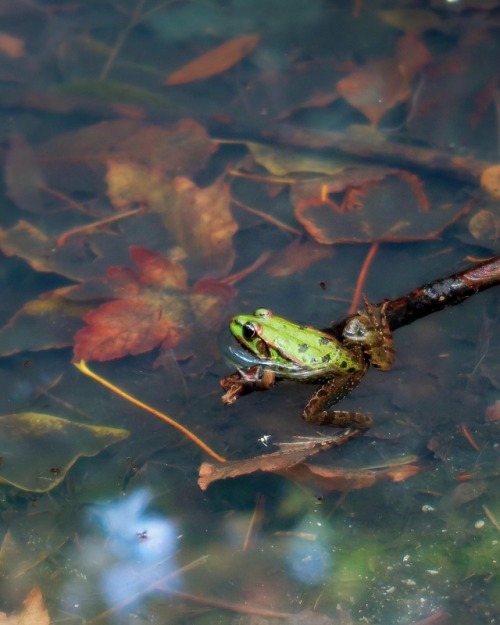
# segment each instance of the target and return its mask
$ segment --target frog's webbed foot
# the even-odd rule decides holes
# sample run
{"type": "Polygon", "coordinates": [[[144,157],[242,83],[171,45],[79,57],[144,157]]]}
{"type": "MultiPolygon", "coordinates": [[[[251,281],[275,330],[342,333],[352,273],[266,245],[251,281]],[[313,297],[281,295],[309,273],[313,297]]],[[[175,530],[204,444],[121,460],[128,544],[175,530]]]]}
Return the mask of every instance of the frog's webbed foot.
{"type": "Polygon", "coordinates": [[[338,410],[330,410],[330,407],[339,401],[354,389],[359,383],[367,370],[364,369],[353,375],[335,377],[322,386],[312,397],[306,407],[303,413],[303,419],[309,423],[320,425],[325,425],[342,428],[353,427],[360,430],[368,430],[372,425],[372,419],[362,413],[338,410]]]}
{"type": "Polygon", "coordinates": [[[275,376],[273,372],[266,368],[259,366],[255,366],[246,370],[238,369],[237,372],[220,380],[220,386],[226,391],[222,397],[222,402],[226,405],[231,405],[240,397],[254,391],[261,391],[270,389],[275,384],[275,376]]]}

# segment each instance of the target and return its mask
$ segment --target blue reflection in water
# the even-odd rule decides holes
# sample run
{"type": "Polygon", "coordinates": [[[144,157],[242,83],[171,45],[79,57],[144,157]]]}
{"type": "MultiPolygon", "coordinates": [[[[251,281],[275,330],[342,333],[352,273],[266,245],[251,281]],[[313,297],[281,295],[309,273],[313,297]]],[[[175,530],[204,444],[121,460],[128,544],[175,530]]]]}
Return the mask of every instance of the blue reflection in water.
{"type": "Polygon", "coordinates": [[[163,579],[169,586],[179,587],[179,577],[169,580],[165,580],[176,568],[176,563],[173,557],[177,547],[177,528],[171,521],[159,515],[146,510],[152,496],[147,490],[143,489],[130,494],[123,500],[106,505],[98,513],[99,522],[105,533],[106,540],[101,547],[105,552],[100,554],[101,567],[100,572],[102,592],[109,606],[114,606],[136,594],[139,597],[153,590],[155,583],[163,579]]]}
{"type": "Polygon", "coordinates": [[[331,555],[324,546],[317,542],[311,542],[300,539],[295,539],[290,541],[286,559],[292,576],[302,583],[309,585],[315,585],[324,582],[325,576],[329,573],[331,562],[331,555]]]}
{"type": "Polygon", "coordinates": [[[298,537],[289,540],[286,558],[290,573],[294,578],[304,584],[311,585],[322,584],[331,573],[332,561],[332,547],[324,546],[330,544],[332,538],[322,525],[317,520],[314,515],[303,518],[299,526],[294,529],[298,537]],[[312,529],[316,539],[313,541],[305,540],[299,536],[303,533],[310,533],[312,529]]]}

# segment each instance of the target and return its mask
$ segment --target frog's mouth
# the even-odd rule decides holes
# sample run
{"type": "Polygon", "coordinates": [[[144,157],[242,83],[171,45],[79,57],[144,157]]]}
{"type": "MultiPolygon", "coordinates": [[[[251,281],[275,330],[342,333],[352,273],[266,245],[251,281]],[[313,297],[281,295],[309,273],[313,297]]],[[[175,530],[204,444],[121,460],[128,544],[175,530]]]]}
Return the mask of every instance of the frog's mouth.
{"type": "Polygon", "coordinates": [[[296,379],[307,379],[312,375],[310,370],[296,363],[290,362],[280,362],[272,360],[267,344],[266,349],[270,356],[263,357],[256,355],[245,346],[237,341],[236,346],[232,345],[226,345],[224,351],[228,361],[238,369],[244,369],[257,366],[263,367],[270,370],[278,376],[286,375],[286,377],[296,379]]]}

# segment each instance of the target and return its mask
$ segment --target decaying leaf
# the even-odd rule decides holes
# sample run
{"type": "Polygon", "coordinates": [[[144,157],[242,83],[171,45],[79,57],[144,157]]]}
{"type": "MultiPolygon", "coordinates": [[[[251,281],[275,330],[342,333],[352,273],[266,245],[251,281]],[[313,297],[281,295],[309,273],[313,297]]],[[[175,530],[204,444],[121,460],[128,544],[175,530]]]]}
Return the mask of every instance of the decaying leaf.
{"type": "Polygon", "coordinates": [[[27,412],[0,416],[0,432],[2,464],[0,475],[0,483],[8,484],[22,490],[33,492],[48,492],[63,481],[68,471],[81,456],[94,456],[110,445],[126,438],[130,434],[126,430],[102,426],[91,426],[46,414],[27,412]]]}
{"type": "Polygon", "coordinates": [[[283,476],[296,481],[303,482],[325,491],[347,492],[370,487],[380,481],[387,480],[394,482],[403,481],[419,473],[421,469],[416,465],[405,464],[379,469],[346,469],[335,467],[318,466],[302,463],[280,472],[283,476]]]}
{"type": "Polygon", "coordinates": [[[358,430],[347,430],[341,434],[330,437],[297,439],[294,443],[280,445],[280,450],[277,452],[238,461],[231,461],[218,465],[205,462],[200,466],[198,483],[201,489],[205,490],[212,482],[222,479],[232,478],[253,473],[257,471],[272,472],[283,472],[311,457],[331,448],[340,446],[363,433],[358,430]]]}
{"type": "Polygon", "coordinates": [[[41,591],[38,587],[34,587],[28,594],[23,603],[24,608],[19,612],[8,615],[4,613],[0,613],[0,625],[50,625],[50,620],[48,612],[45,607],[41,591]]]}
{"type": "Polygon", "coordinates": [[[222,73],[236,64],[252,51],[259,42],[260,38],[259,34],[250,34],[241,36],[226,42],[204,54],[186,65],[169,76],[164,85],[167,86],[179,85],[210,77],[222,73]]]}

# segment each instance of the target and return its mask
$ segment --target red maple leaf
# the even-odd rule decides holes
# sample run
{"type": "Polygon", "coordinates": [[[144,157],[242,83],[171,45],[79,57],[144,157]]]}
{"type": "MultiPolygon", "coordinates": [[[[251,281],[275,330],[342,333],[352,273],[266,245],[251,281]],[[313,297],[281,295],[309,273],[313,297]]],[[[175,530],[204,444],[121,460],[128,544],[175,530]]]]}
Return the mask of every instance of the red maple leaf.
{"type": "Polygon", "coordinates": [[[100,295],[111,299],[85,315],[84,319],[86,326],[77,332],[74,338],[74,360],[96,360],[103,361],[146,352],[158,346],[164,350],[173,348],[183,339],[189,337],[191,324],[209,311],[208,320],[212,327],[218,316],[212,311],[223,308],[234,296],[234,289],[214,280],[197,282],[190,290],[187,283],[187,274],[182,266],[160,254],[134,245],[130,250],[131,256],[138,270],[121,267],[113,267],[108,270],[105,279],[93,281],[100,295]]]}

